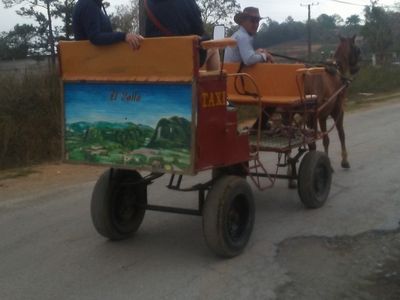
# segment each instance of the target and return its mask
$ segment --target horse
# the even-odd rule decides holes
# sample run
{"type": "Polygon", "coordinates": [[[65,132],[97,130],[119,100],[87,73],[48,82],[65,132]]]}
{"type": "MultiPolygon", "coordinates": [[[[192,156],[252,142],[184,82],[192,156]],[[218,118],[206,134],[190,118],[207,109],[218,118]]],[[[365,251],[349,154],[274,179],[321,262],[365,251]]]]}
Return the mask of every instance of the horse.
{"type": "MultiPolygon", "coordinates": [[[[325,153],[328,154],[329,142],[329,137],[327,133],[327,119],[330,115],[335,122],[341,145],[341,153],[342,159],[341,164],[342,168],[350,168],[345,141],[345,134],[343,125],[344,111],[344,106],[347,95],[348,84],[352,81],[349,76],[355,75],[359,70],[360,49],[355,45],[355,36],[348,38],[339,36],[340,42],[335,51],[332,62],[325,64],[325,71],[321,74],[310,74],[305,77],[304,86],[306,94],[313,94],[317,96],[317,104],[318,112],[316,118],[323,133],[322,141],[325,153]]],[[[310,150],[315,150],[316,146],[315,143],[309,145],[310,150]]],[[[308,120],[310,128],[316,120],[308,120]]]]}

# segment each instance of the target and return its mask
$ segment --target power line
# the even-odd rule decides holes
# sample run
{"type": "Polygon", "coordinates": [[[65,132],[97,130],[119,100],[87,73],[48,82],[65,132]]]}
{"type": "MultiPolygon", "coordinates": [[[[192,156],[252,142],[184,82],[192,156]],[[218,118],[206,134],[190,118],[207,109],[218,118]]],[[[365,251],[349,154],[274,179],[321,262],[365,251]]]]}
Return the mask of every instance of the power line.
{"type": "MultiPolygon", "coordinates": [[[[343,4],[357,6],[362,7],[371,6],[371,4],[360,4],[346,1],[340,0],[328,0],[331,1],[343,4]]],[[[399,7],[395,5],[377,5],[377,7],[382,7],[388,9],[399,9],[399,7]]]]}
{"type": "Polygon", "coordinates": [[[331,0],[329,1],[337,2],[343,4],[345,4],[350,5],[363,7],[368,6],[367,4],[363,5],[364,4],[359,4],[345,1],[341,0],[331,0]]]}

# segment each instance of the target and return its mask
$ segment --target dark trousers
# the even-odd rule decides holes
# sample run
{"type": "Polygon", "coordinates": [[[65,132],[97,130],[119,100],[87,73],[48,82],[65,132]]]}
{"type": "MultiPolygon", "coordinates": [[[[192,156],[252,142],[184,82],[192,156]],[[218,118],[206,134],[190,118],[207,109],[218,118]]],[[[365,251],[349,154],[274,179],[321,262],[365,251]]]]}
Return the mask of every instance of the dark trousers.
{"type": "MultiPolygon", "coordinates": [[[[266,130],[270,128],[270,126],[268,122],[271,116],[275,111],[276,108],[274,107],[264,107],[262,112],[261,119],[261,130],[266,130]]],[[[253,126],[251,127],[254,129],[258,129],[259,123],[260,121],[258,117],[257,119],[253,126]]]]}

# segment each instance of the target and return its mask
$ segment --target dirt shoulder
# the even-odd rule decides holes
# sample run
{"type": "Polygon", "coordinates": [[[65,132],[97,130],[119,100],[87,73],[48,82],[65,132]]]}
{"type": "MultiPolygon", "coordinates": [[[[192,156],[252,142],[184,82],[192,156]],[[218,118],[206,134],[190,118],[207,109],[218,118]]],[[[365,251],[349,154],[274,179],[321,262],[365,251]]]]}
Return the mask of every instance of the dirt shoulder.
{"type": "Polygon", "coordinates": [[[28,194],[55,188],[68,186],[97,180],[100,175],[106,168],[104,167],[83,165],[63,164],[44,164],[25,168],[13,169],[0,171],[0,201],[9,199],[11,197],[20,197],[28,194]]]}
{"type": "Polygon", "coordinates": [[[347,103],[345,108],[346,112],[351,113],[372,109],[384,105],[390,105],[391,103],[400,102],[400,91],[395,91],[395,92],[379,94],[366,94],[352,95],[347,103]]]}

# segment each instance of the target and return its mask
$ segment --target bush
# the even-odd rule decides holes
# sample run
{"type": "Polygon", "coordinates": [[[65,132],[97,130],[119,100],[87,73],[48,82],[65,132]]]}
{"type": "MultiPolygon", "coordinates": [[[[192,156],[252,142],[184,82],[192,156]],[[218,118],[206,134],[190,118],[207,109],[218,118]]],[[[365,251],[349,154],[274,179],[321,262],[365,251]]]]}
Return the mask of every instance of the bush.
{"type": "Polygon", "coordinates": [[[360,93],[380,93],[393,91],[399,89],[400,85],[400,66],[393,65],[391,66],[382,66],[378,67],[368,66],[363,66],[360,70],[355,79],[350,86],[349,91],[350,95],[354,95],[360,93]]]}
{"type": "Polygon", "coordinates": [[[0,168],[6,168],[23,166],[46,161],[57,160],[61,159],[61,106],[59,80],[55,72],[43,73],[42,72],[36,73],[26,72],[23,74],[18,73],[10,75],[0,74],[0,168]]]}

